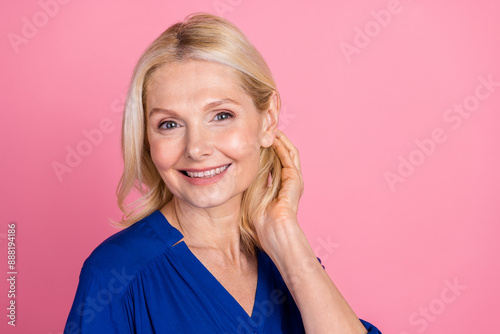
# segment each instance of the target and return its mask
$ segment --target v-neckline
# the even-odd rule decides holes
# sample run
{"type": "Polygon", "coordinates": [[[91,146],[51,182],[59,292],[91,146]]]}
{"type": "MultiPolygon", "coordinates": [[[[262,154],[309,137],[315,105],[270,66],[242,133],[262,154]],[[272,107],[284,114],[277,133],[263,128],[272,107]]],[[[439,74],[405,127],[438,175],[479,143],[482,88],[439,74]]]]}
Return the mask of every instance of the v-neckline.
{"type": "Polygon", "coordinates": [[[234,297],[222,284],[195,255],[189,248],[185,242],[181,240],[172,250],[178,250],[177,255],[182,256],[189,266],[187,269],[192,273],[194,278],[203,285],[218,299],[230,309],[234,309],[235,307],[245,316],[254,320],[256,313],[256,307],[260,299],[262,287],[262,262],[260,254],[260,251],[257,251],[257,262],[258,271],[257,284],[254,297],[254,301],[251,316],[234,297]]]}
{"type": "Polygon", "coordinates": [[[176,232],[178,239],[174,244],[173,242],[170,250],[184,261],[186,269],[191,273],[192,277],[205,287],[207,291],[220,301],[229,310],[237,309],[242,317],[254,320],[258,313],[257,306],[260,300],[265,299],[265,291],[263,275],[263,255],[261,250],[256,247],[257,259],[257,268],[258,272],[257,279],[257,283],[251,315],[249,315],[239,302],[235,298],[195,255],[183,240],[184,236],[180,231],[171,224],[161,211],[158,212],[172,230],[176,232]]]}

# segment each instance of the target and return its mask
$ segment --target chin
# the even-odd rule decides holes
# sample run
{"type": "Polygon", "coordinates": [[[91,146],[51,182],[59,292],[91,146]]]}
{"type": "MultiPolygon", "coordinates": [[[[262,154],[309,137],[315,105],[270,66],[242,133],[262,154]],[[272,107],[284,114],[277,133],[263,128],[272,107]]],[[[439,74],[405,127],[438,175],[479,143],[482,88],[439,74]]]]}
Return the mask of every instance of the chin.
{"type": "Polygon", "coordinates": [[[215,208],[227,204],[231,205],[227,208],[232,207],[231,202],[240,205],[243,194],[243,192],[233,195],[227,195],[209,196],[216,194],[211,194],[205,197],[204,194],[197,194],[190,198],[181,198],[181,199],[194,207],[204,209],[215,208]],[[238,201],[238,203],[235,202],[238,201]]]}

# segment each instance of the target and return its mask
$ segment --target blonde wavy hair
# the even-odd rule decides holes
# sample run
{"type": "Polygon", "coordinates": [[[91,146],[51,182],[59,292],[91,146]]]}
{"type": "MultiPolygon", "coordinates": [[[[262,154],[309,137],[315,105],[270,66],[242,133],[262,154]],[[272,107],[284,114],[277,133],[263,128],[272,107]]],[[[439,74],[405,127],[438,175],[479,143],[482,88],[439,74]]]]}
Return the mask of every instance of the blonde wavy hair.
{"type": "MultiPolygon", "coordinates": [[[[227,66],[233,69],[244,90],[252,99],[255,106],[260,112],[269,108],[271,99],[275,91],[278,98],[278,111],[281,102],[271,73],[262,56],[237,27],[225,19],[205,13],[196,13],[188,16],[184,21],[172,25],[157,38],[145,51],[135,67],[125,106],[122,127],[122,151],[124,163],[124,169],[116,191],[118,204],[124,215],[118,225],[124,227],[131,225],[163,207],[172,199],[173,195],[166,186],[153,163],[147,138],[145,117],[147,88],[152,75],[157,68],[175,62],[193,59],[214,62],[227,66]],[[141,196],[130,204],[124,202],[133,189],[138,190],[141,196]]],[[[255,179],[243,194],[241,209],[239,215],[240,236],[243,247],[249,254],[255,254],[255,246],[261,248],[252,220],[262,214],[277,195],[281,186],[281,162],[273,147],[261,147],[259,171],[255,179]],[[270,185],[267,184],[270,175],[270,185]]]]}

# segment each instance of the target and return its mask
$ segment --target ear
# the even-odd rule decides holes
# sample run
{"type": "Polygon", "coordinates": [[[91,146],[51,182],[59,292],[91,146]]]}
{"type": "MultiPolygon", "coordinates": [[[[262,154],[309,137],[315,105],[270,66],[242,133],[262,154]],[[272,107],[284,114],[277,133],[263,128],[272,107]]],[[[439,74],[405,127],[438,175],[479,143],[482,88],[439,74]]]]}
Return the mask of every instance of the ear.
{"type": "Polygon", "coordinates": [[[277,133],[278,126],[279,120],[280,102],[280,98],[277,92],[274,91],[270,99],[270,103],[268,108],[262,112],[263,122],[262,120],[261,134],[261,138],[260,143],[262,147],[270,147],[273,143],[277,133]]]}

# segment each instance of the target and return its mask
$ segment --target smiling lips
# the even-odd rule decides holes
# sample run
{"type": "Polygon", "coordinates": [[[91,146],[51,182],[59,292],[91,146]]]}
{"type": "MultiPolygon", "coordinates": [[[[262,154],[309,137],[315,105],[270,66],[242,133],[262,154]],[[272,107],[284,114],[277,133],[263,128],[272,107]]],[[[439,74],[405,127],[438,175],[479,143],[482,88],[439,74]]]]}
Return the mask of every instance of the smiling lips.
{"type": "Polygon", "coordinates": [[[214,168],[214,169],[197,172],[189,171],[187,170],[182,172],[186,175],[192,178],[208,178],[212,177],[221,173],[225,170],[231,165],[229,164],[228,164],[221,167],[214,168]]]}

